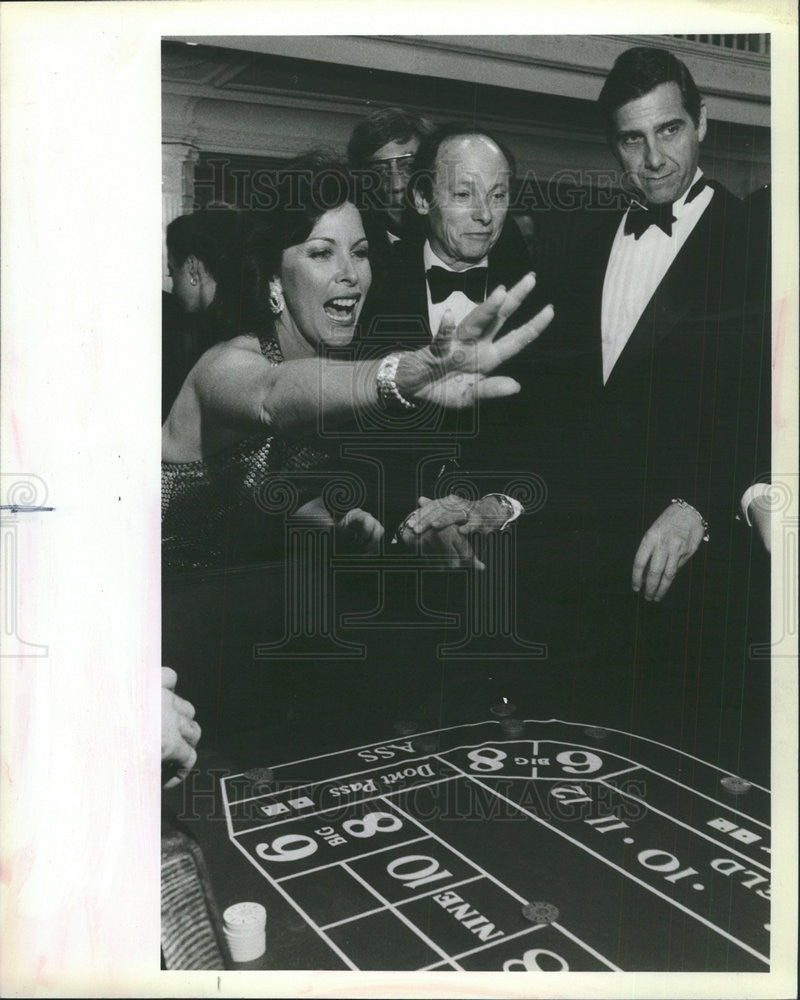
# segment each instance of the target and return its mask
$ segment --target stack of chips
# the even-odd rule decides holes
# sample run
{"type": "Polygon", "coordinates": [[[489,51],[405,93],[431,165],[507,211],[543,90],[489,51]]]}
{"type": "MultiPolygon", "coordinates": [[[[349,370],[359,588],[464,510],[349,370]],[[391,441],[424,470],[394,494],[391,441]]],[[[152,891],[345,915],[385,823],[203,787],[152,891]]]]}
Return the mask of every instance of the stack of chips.
{"type": "Polygon", "coordinates": [[[266,911],[263,905],[253,902],[242,902],[230,906],[223,912],[223,930],[230,952],[232,960],[237,963],[251,962],[261,957],[266,949],[266,911]]]}

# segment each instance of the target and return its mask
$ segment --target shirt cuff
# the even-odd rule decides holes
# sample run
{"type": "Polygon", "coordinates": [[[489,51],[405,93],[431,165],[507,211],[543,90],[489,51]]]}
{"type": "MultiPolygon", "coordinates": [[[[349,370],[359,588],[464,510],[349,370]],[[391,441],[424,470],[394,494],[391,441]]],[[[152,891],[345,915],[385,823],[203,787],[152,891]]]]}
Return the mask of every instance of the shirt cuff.
{"type": "Polygon", "coordinates": [[[507,510],[508,516],[499,530],[503,530],[520,516],[524,509],[521,503],[517,500],[504,494],[496,493],[491,493],[482,498],[486,499],[493,497],[499,500],[507,510]]]}
{"type": "Polygon", "coordinates": [[[752,522],[749,513],[749,508],[753,501],[762,496],[769,496],[771,483],[760,482],[752,485],[746,490],[741,499],[741,511],[748,526],[752,527],[752,522]]]}

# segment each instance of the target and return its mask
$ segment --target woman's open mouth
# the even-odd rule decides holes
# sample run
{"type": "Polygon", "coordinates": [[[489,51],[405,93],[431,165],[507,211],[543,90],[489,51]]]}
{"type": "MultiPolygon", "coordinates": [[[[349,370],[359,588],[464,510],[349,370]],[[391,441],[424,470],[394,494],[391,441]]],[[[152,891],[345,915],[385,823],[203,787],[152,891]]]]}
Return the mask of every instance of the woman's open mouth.
{"type": "Polygon", "coordinates": [[[330,299],[324,304],[323,308],[326,315],[329,319],[338,324],[345,325],[350,325],[355,322],[356,312],[358,304],[361,298],[360,294],[351,296],[342,296],[330,299]]]}

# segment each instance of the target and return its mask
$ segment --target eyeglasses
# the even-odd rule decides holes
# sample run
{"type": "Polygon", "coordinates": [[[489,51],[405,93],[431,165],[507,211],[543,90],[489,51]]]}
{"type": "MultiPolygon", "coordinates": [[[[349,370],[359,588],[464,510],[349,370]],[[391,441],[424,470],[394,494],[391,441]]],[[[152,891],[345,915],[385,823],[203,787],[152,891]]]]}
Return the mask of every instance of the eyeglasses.
{"type": "Polygon", "coordinates": [[[368,166],[383,178],[389,178],[392,174],[396,170],[402,179],[407,180],[412,176],[414,168],[415,153],[408,153],[393,157],[370,160],[368,166]]]}

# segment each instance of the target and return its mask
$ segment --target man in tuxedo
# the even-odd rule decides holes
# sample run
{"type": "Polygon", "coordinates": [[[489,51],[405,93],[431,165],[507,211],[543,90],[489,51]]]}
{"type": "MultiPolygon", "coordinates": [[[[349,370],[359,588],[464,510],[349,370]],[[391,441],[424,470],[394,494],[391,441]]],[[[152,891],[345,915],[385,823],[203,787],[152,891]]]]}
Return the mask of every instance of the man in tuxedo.
{"type": "MultiPolygon", "coordinates": [[[[455,326],[499,285],[510,287],[532,269],[525,242],[508,214],[514,165],[513,155],[486,131],[459,123],[447,123],[423,139],[418,149],[409,192],[421,233],[397,243],[388,271],[375,282],[362,314],[362,343],[367,351],[378,353],[415,349],[438,337],[443,324],[455,326]]],[[[420,493],[433,495],[436,483],[420,475],[415,457],[414,469],[406,469],[405,488],[395,490],[389,501],[389,521],[408,516],[397,540],[454,553],[454,558],[469,562],[472,558],[467,532],[455,531],[455,523],[485,530],[503,526],[516,518],[523,508],[517,500],[498,493],[467,503],[456,500],[446,502],[444,516],[421,521],[413,511],[420,493]]],[[[475,436],[476,428],[451,425],[437,428],[438,442],[447,434],[456,443],[475,436]]],[[[514,327],[531,316],[541,301],[535,295],[512,320],[514,327]]],[[[428,444],[435,440],[420,427],[420,444],[428,444]]]]}
{"type": "Polygon", "coordinates": [[[761,295],[753,295],[753,275],[764,273],[741,201],[699,169],[700,148],[708,127],[706,107],[686,67],[665,50],[636,48],[620,55],[598,99],[611,147],[622,169],[626,203],[613,212],[596,210],[564,223],[573,227],[554,293],[555,321],[536,346],[536,362],[520,380],[530,402],[524,416],[512,413],[515,400],[502,408],[507,446],[495,459],[509,468],[534,467],[546,483],[547,501],[541,512],[519,520],[520,563],[539,573],[539,587],[528,590],[531,605],[550,599],[552,611],[540,635],[570,663],[578,664],[599,699],[607,687],[610,670],[632,717],[649,713],[668,727],[668,713],[657,708],[684,697],[695,706],[723,685],[720,671],[740,665],[724,690],[733,692],[740,679],[763,672],[763,663],[743,667],[755,602],[769,595],[762,541],[745,528],[745,518],[759,517],[757,480],[769,464],[769,421],[757,416],[769,411],[769,324],[761,295]]]}
{"type": "Polygon", "coordinates": [[[560,299],[559,336],[550,343],[564,375],[552,384],[569,389],[572,398],[566,413],[562,399],[558,408],[572,434],[561,481],[571,480],[572,495],[596,523],[610,520],[639,537],[631,572],[633,588],[653,600],[664,598],[678,572],[714,532],[722,547],[742,494],[758,471],[753,429],[747,426],[762,387],[755,373],[764,330],[748,296],[748,270],[760,265],[748,257],[748,233],[742,203],[699,170],[700,145],[707,131],[707,111],[687,67],[664,49],[633,48],[619,56],[598,98],[611,145],[633,199],[622,215],[590,218],[573,245],[560,299]]]}
{"type": "Polygon", "coordinates": [[[510,287],[532,268],[524,241],[513,221],[507,219],[515,163],[508,149],[482,129],[448,122],[423,139],[417,150],[408,196],[417,220],[416,233],[398,243],[389,273],[374,284],[361,319],[364,338],[395,339],[398,347],[417,347],[435,338],[445,312],[449,311],[456,324],[500,284],[510,287]]]}

